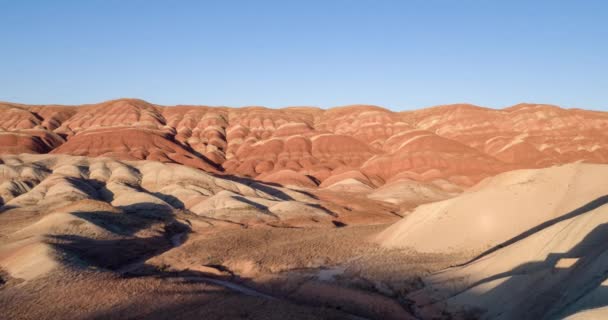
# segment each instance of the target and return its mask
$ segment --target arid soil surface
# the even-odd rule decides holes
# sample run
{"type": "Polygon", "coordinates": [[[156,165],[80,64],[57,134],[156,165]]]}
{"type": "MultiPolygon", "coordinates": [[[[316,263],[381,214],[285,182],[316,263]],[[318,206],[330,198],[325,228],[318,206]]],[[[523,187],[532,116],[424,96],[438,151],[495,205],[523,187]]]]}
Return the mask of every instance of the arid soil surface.
{"type": "Polygon", "coordinates": [[[2,319],[534,319],[600,319],[608,316],[608,227],[608,142],[606,113],[544,105],[524,104],[498,110],[468,105],[450,105],[409,112],[393,112],[374,106],[350,106],[324,110],[302,106],[282,109],[185,106],[164,107],[132,98],[82,106],[34,106],[0,103],[0,302],[2,319]]]}
{"type": "MultiPolygon", "coordinates": [[[[361,318],[382,319],[411,319],[408,303],[402,299],[407,293],[421,286],[420,277],[447,265],[451,260],[443,256],[425,255],[383,249],[361,242],[362,238],[375,232],[380,228],[346,227],[338,229],[297,230],[257,228],[228,231],[214,231],[196,236],[182,245],[145,261],[131,261],[114,263],[114,258],[83,253],[79,250],[91,250],[90,244],[72,243],[69,249],[58,251],[66,264],[45,276],[24,282],[7,277],[0,298],[11,319],[34,319],[42,317],[95,318],[144,318],[162,319],[175,317],[193,319],[202,317],[206,319],[356,319],[361,318]],[[231,232],[226,236],[216,237],[218,232],[231,232]],[[324,241],[334,241],[334,245],[326,246],[324,241]],[[348,245],[337,243],[348,240],[348,245]]],[[[122,244],[111,249],[109,256],[130,248],[122,244]]]]}

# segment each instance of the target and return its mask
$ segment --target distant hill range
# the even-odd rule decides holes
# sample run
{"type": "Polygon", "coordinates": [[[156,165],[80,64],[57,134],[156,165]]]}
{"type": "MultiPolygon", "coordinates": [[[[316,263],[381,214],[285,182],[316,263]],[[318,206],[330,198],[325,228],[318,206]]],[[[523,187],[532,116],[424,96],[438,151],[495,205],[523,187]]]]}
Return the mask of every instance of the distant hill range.
{"type": "Polygon", "coordinates": [[[151,160],[182,164],[212,172],[249,177],[268,182],[307,187],[329,187],[347,181],[349,188],[373,188],[400,180],[412,180],[433,184],[444,189],[467,187],[497,173],[522,168],[537,168],[579,161],[608,164],[608,113],[538,104],[522,104],[499,110],[464,104],[446,105],[412,111],[394,112],[372,105],[357,105],[323,109],[312,107],[292,107],[280,109],[253,107],[162,106],[135,99],[119,99],[96,104],[77,106],[43,105],[26,105],[14,103],[0,103],[0,154],[41,153],[65,154],[91,157],[102,156],[126,160],[151,160]]]}

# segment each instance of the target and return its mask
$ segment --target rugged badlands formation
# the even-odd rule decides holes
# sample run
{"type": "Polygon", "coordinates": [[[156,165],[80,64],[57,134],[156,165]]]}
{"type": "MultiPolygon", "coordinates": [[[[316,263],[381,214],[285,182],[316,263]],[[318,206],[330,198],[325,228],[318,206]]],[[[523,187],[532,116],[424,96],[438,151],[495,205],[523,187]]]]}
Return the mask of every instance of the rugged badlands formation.
{"type": "Polygon", "coordinates": [[[327,109],[296,107],[280,109],[189,106],[160,106],[132,98],[81,106],[32,106],[0,102],[0,318],[15,319],[362,319],[551,319],[562,318],[599,319],[608,317],[608,228],[608,113],[526,104],[498,110],[468,105],[452,105],[397,113],[373,106],[352,106],[327,109]]]}
{"type": "Polygon", "coordinates": [[[261,107],[233,108],[194,106],[157,106],[141,100],[124,99],[83,106],[31,106],[0,102],[0,154],[47,153],[86,156],[106,156],[124,160],[151,160],[182,164],[212,172],[222,172],[272,182],[310,187],[322,184],[323,188],[345,181],[350,186],[360,188],[381,186],[388,182],[406,179],[444,185],[470,186],[489,176],[519,168],[537,168],[583,160],[588,162],[603,163],[608,161],[608,113],[572,109],[566,110],[555,106],[523,104],[500,110],[489,109],[470,105],[447,105],[415,111],[393,112],[374,106],[348,106],[325,110],[309,107],[294,107],[275,110],[261,107]]]}

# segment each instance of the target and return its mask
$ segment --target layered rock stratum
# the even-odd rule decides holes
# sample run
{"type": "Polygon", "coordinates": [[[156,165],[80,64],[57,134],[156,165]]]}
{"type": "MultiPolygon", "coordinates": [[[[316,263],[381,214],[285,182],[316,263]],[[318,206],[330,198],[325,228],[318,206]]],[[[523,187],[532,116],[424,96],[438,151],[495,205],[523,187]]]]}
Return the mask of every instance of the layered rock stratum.
{"type": "Polygon", "coordinates": [[[259,107],[236,108],[197,106],[162,106],[135,99],[122,99],[82,106],[37,106],[0,102],[0,154],[37,153],[67,154],[81,156],[105,156],[123,160],[150,160],[181,164],[211,172],[219,172],[282,184],[312,187],[320,185],[327,186],[344,181],[341,188],[375,188],[391,182],[406,180],[431,183],[441,186],[452,184],[466,187],[501,172],[523,168],[536,168],[579,161],[602,163],[608,162],[608,113],[537,104],[522,104],[499,110],[463,104],[441,106],[413,111],[395,112],[375,106],[359,105],[322,109],[311,107],[293,107],[278,109],[259,107]]]}

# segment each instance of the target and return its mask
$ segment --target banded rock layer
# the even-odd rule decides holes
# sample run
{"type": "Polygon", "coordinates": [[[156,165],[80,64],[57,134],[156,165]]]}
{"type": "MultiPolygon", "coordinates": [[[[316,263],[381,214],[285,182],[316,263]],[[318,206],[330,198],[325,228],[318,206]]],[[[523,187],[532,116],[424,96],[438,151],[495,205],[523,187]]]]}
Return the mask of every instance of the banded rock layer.
{"type": "Polygon", "coordinates": [[[523,168],[536,168],[579,161],[598,163],[608,163],[608,113],[576,109],[564,109],[549,105],[522,104],[500,110],[484,108],[465,104],[441,106],[414,111],[394,112],[378,107],[361,105],[333,108],[326,110],[310,107],[294,107],[279,109],[256,107],[235,108],[196,106],[161,106],[134,99],[122,99],[82,106],[34,106],[0,102],[0,154],[51,153],[84,156],[106,156],[123,160],[150,160],[182,164],[212,172],[221,172],[286,185],[330,187],[339,182],[339,189],[375,187],[398,181],[432,182],[436,186],[470,186],[496,173],[523,168]]]}

